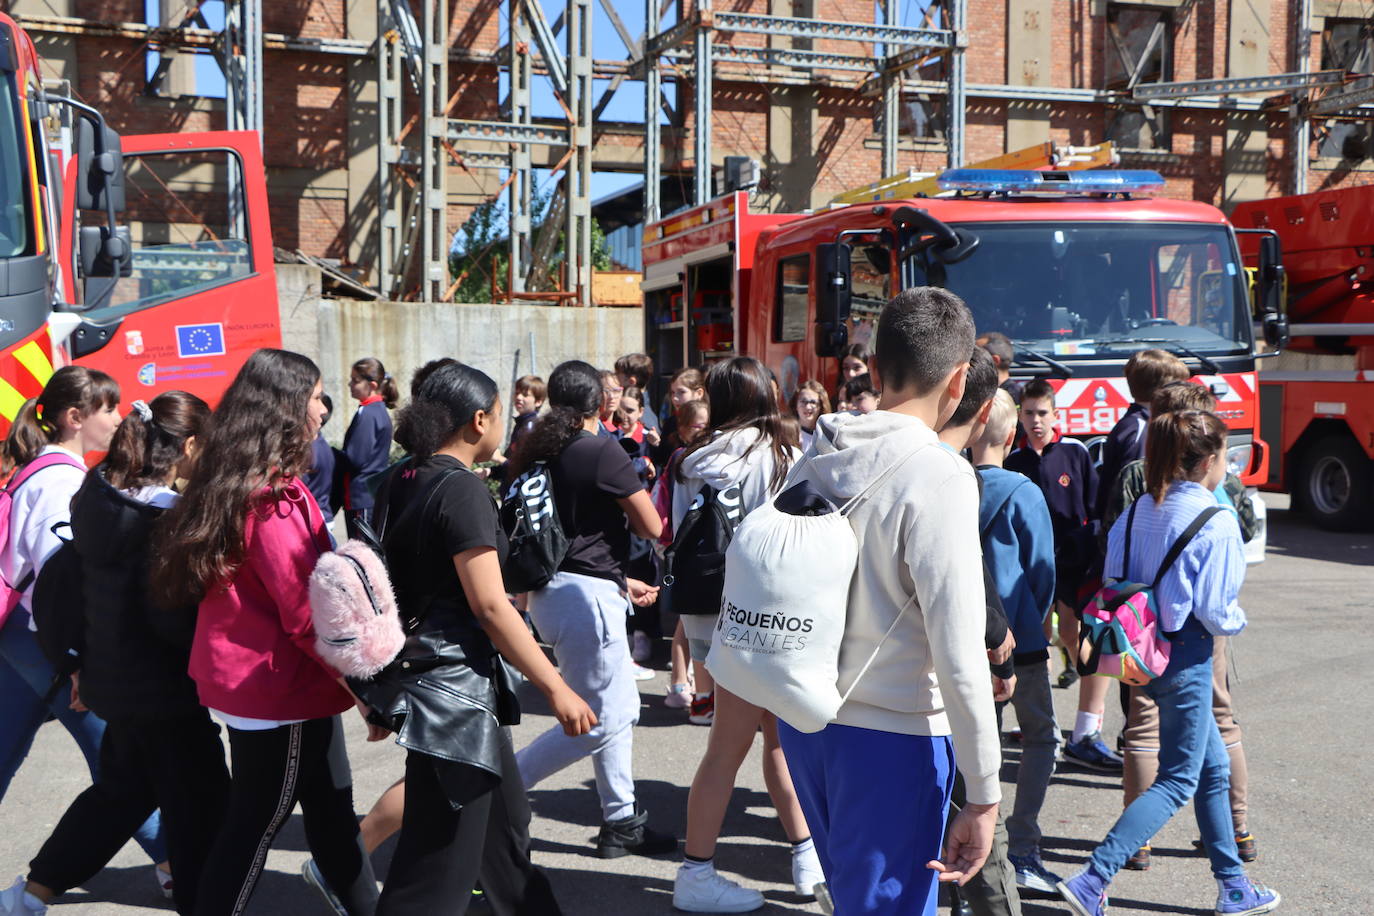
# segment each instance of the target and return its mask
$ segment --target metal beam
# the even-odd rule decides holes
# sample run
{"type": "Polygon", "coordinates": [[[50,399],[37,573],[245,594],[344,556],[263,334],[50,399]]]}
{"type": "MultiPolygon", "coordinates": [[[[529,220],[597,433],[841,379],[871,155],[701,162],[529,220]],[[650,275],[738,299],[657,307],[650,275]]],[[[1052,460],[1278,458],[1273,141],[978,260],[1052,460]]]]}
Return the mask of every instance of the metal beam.
{"type": "Polygon", "coordinates": [[[928,29],[891,25],[869,24],[718,11],[711,15],[710,24],[716,29],[722,31],[758,33],[808,39],[843,40],[906,47],[950,48],[954,43],[954,34],[949,30],[928,29]]]}
{"type": "MultiPolygon", "coordinates": [[[[533,178],[531,147],[527,144],[511,145],[506,164],[510,171],[510,180],[507,192],[508,226],[508,293],[525,292],[527,287],[527,273],[532,254],[531,245],[533,178]]],[[[510,114],[511,122],[525,128],[532,123],[532,60],[528,50],[531,34],[529,18],[525,12],[523,3],[512,1],[509,5],[510,114]]]]}
{"type": "Polygon", "coordinates": [[[395,174],[401,159],[400,135],[403,128],[402,52],[398,36],[392,27],[392,20],[384,4],[377,4],[378,28],[378,164],[377,185],[379,216],[379,241],[376,285],[384,298],[395,299],[400,293],[403,279],[400,263],[404,246],[403,225],[405,215],[395,174]]]}
{"type": "Polygon", "coordinates": [[[511,2],[522,2],[526,10],[528,20],[536,43],[542,53],[547,70],[547,74],[556,92],[566,99],[568,94],[568,75],[567,64],[559,50],[555,38],[554,29],[550,27],[539,0],[511,0],[511,2]]]}
{"type": "Polygon", "coordinates": [[[699,26],[699,19],[696,15],[679,22],[665,32],[657,33],[649,41],[645,51],[645,57],[650,58],[661,54],[668,50],[675,48],[689,41],[699,26]]]}
{"type": "MultiPolygon", "coordinates": [[[[713,44],[712,61],[743,63],[766,66],[779,66],[815,70],[840,70],[862,72],[870,75],[873,71],[874,59],[870,56],[830,53],[817,51],[779,47],[754,47],[713,44]]],[[[664,56],[681,63],[690,71],[694,69],[695,50],[678,49],[667,52],[664,56]]]]}
{"type": "MultiPolygon", "coordinates": [[[[1288,111],[1290,131],[1289,143],[1293,173],[1290,183],[1290,193],[1296,195],[1306,193],[1308,188],[1308,173],[1310,166],[1311,140],[1311,123],[1296,99],[1288,111]]],[[[1311,0],[1297,0],[1293,37],[1294,66],[1298,72],[1305,73],[1311,69],[1311,0]]]]}
{"type": "Polygon", "coordinates": [[[1367,80],[1361,80],[1361,88],[1352,89],[1320,98],[1313,102],[1308,108],[1310,115],[1330,115],[1344,112],[1374,102],[1374,86],[1367,80]]]}
{"type": "Polygon", "coordinates": [[[449,275],[448,260],[451,239],[447,227],[447,178],[449,157],[445,144],[447,137],[448,58],[447,49],[448,0],[422,0],[424,9],[422,30],[423,70],[420,117],[422,178],[418,192],[421,196],[420,275],[422,301],[441,301],[447,292],[449,275]]]}
{"type": "MultiPolygon", "coordinates": [[[[886,67],[881,75],[882,105],[880,116],[882,136],[880,174],[887,176],[897,173],[897,158],[899,138],[900,96],[899,75],[886,67]]],[[[882,0],[880,7],[884,25],[899,25],[900,5],[898,0],[882,0]]],[[[884,48],[885,57],[888,50],[884,48]]]]}
{"type": "Polygon", "coordinates": [[[1139,84],[1132,88],[1131,95],[1136,100],[1150,100],[1208,95],[1225,95],[1250,93],[1291,91],[1340,84],[1345,81],[1346,72],[1342,70],[1325,70],[1327,71],[1287,73],[1266,76],[1139,84]]]}
{"type": "Polygon", "coordinates": [[[569,143],[568,128],[561,126],[552,126],[536,124],[458,119],[448,119],[447,139],[453,143],[479,141],[503,142],[517,144],[539,144],[561,146],[569,143]]]}
{"type": "Polygon", "coordinates": [[[660,108],[661,82],[657,57],[650,56],[649,49],[657,36],[661,18],[657,0],[645,0],[645,16],[646,26],[641,57],[644,63],[645,101],[644,182],[645,181],[643,222],[647,224],[661,218],[661,204],[660,199],[662,160],[661,135],[658,117],[660,108]]]}
{"type": "MultiPolygon", "coordinates": [[[[695,77],[693,83],[694,109],[694,204],[700,205],[711,199],[712,171],[711,167],[713,118],[713,48],[710,29],[702,28],[697,31],[695,37],[695,77]]],[[[699,0],[699,14],[702,18],[711,16],[711,0],[699,0]]]]}
{"type": "Polygon", "coordinates": [[[967,78],[965,32],[967,21],[967,0],[946,0],[946,8],[949,18],[948,23],[954,36],[952,53],[948,61],[948,92],[945,116],[947,128],[947,161],[950,168],[959,168],[964,161],[966,117],[967,78]]]}
{"type": "Polygon", "coordinates": [[[566,101],[571,112],[569,158],[566,175],[567,215],[565,233],[565,260],[568,290],[577,293],[576,304],[583,306],[592,306],[591,201],[593,80],[591,50],[593,38],[591,0],[568,0],[566,29],[569,90],[566,101]]]}

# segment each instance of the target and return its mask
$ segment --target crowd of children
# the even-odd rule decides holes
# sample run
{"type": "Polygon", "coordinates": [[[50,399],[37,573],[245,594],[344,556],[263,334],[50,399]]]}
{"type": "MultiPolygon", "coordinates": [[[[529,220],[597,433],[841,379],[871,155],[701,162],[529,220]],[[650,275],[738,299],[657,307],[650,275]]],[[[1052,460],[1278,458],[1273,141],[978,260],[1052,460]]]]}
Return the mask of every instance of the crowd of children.
{"type": "Polygon", "coordinates": [[[1195,796],[1203,847],[1219,884],[1219,916],[1256,916],[1276,908],[1279,896],[1244,875],[1257,853],[1247,814],[1245,757],[1226,675],[1226,639],[1246,626],[1237,599],[1254,518],[1240,481],[1225,472],[1225,423],[1177,355],[1141,350],[1124,370],[1134,402],[1107,438],[1099,461],[1062,430],[1048,379],[1010,380],[1014,344],[994,331],[979,335],[963,302],[944,290],[923,287],[898,294],[875,324],[872,346],[846,349],[838,377],[783,392],[762,362],[742,356],[661,376],[645,354],[627,354],[605,370],[577,360],[516,380],[507,412],[490,376],[449,358],[420,368],[394,430],[399,386],[378,359],[356,361],[348,385],[357,405],[339,450],[322,437],[331,409],[315,364],[297,354],[263,349],[245,364],[215,411],[181,391],[134,403],[120,420],[118,386],[99,371],[67,366],[20,413],[5,444],[0,590],[8,597],[0,640],[0,798],[49,715],[71,732],[89,763],[93,785],[66,811],[22,878],[0,894],[0,914],[33,914],[98,871],[131,835],[149,852],[158,882],[182,914],[245,914],[277,831],[299,801],[312,857],[302,875],[338,914],[465,912],[478,885],[491,912],[557,914],[556,890],[530,860],[528,789],[586,756],[592,761],[601,826],[593,848],[599,856],[676,854],[679,840],[654,828],[636,794],[632,752],[643,678],[667,636],[668,706],[710,731],[687,798],[687,830],[672,903],[687,913],[753,912],[765,898],[714,870],[713,855],[740,765],[761,732],[767,788],[789,844],[794,890],[844,914],[933,914],[943,885],[960,913],[1019,915],[1021,892],[1060,896],[1077,916],[1100,916],[1117,870],[1150,868],[1150,836],[1195,796]],[[717,596],[674,582],[673,565],[794,485],[831,507],[848,503],[859,552],[839,659],[839,686],[848,690],[835,722],[806,733],[714,683],[706,663],[720,608],[717,596]],[[375,539],[391,570],[407,632],[436,646],[425,679],[397,672],[387,710],[359,697],[317,651],[306,585],[338,510],[350,535],[375,539]],[[1080,609],[1104,578],[1147,582],[1165,565],[1156,590],[1174,656],[1159,678],[1119,692],[1127,723],[1115,750],[1101,730],[1111,679],[1078,676],[1080,609]],[[1042,863],[1040,816],[1061,760],[1123,776],[1124,814],[1080,871],[1065,880],[1042,863]],[[501,578],[509,544],[485,477],[509,486],[544,468],[566,547],[544,585],[510,597],[501,578]],[[40,652],[33,619],[35,580],[60,547],[59,525],[69,522],[84,582],[81,668],[69,677],[40,652]],[[341,716],[356,706],[373,741],[407,729],[405,774],[357,824],[341,716]],[[453,701],[477,679],[499,711],[507,661],[545,695],[558,723],[519,750],[512,745],[503,712],[477,722],[453,701]],[[1001,809],[1002,715],[1011,705],[1019,731],[1014,805],[1001,809]],[[1051,693],[1061,657],[1060,688],[1078,682],[1078,709],[1069,740],[1062,740],[1051,693]],[[369,854],[398,829],[401,837],[380,893],[369,854]],[[1200,512],[1220,504],[1171,563],[1163,556],[1200,512]]]}

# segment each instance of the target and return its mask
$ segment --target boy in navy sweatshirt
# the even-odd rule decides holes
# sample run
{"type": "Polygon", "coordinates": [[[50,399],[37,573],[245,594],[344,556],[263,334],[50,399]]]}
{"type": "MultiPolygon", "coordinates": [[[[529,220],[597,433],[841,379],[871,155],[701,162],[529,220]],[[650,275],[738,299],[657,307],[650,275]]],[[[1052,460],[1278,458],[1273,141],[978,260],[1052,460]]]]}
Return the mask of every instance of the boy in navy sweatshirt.
{"type": "Polygon", "coordinates": [[[1124,371],[1133,402],[1104,442],[1100,467],[1098,500],[1095,506],[1095,518],[1104,518],[1107,503],[1115,488],[1118,475],[1124,466],[1144,457],[1145,430],[1150,418],[1150,402],[1160,388],[1172,381],[1185,381],[1191,376],[1186,364],[1174,354],[1158,349],[1145,349],[1130,356],[1124,371]]]}
{"type": "MultiPolygon", "coordinates": [[[[1022,473],[1040,488],[1049,510],[1054,532],[1056,571],[1056,605],[1061,643],[1071,655],[1077,652],[1079,592],[1097,564],[1097,546],[1093,528],[1097,499],[1098,477],[1087,449],[1078,439],[1063,438],[1055,427],[1057,419],[1053,388],[1043,378],[1028,382],[1022,394],[1020,417],[1027,444],[1011,452],[1004,463],[1007,470],[1022,473]]],[[[1106,772],[1121,773],[1122,759],[1110,751],[1102,740],[1100,732],[1110,680],[1105,678],[1086,678],[1080,682],[1078,712],[1071,743],[1064,748],[1065,757],[1086,767],[1106,772]]]]}
{"type": "MultiPolygon", "coordinates": [[[[1007,821],[1009,856],[1019,887],[1052,894],[1060,878],[1046,869],[1040,861],[1038,817],[1052,776],[1058,747],[1058,735],[1047,665],[1048,645],[1043,626],[1055,596],[1054,534],[1049,512],[1042,492],[1022,475],[1001,467],[1016,437],[1017,411],[1010,394],[1000,389],[994,399],[982,435],[970,446],[982,486],[979,523],[985,562],[990,569],[1017,644],[1013,655],[1015,686],[1011,699],[1022,735],[1022,751],[1013,812],[1007,821]]],[[[999,721],[1005,701],[998,706],[999,721]]]]}

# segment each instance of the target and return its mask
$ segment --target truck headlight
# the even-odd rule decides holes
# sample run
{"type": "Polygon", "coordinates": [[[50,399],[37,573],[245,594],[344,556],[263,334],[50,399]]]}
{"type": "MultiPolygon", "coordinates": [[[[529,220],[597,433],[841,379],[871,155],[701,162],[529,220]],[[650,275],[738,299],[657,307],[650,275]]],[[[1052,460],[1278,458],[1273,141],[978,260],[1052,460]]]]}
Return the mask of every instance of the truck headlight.
{"type": "Polygon", "coordinates": [[[1249,470],[1252,461],[1253,443],[1248,443],[1240,445],[1232,446],[1228,448],[1226,453],[1227,469],[1229,473],[1239,477],[1249,470]]]}

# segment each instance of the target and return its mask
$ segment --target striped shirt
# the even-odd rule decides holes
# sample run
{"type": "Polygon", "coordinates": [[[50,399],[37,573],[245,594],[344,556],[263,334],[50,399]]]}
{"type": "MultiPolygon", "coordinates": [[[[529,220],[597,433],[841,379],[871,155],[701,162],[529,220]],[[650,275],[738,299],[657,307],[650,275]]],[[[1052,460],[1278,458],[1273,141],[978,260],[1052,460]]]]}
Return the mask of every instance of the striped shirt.
{"type": "MultiPolygon", "coordinates": [[[[1213,635],[1226,636],[1237,634],[1246,626],[1246,615],[1237,600],[1246,570],[1242,539],[1234,512],[1222,512],[1213,516],[1191,541],[1160,583],[1155,596],[1161,627],[1167,632],[1179,631],[1192,613],[1213,635]]],[[[1216,495],[1198,483],[1179,481],[1171,485],[1160,505],[1147,495],[1139,497],[1132,531],[1130,567],[1122,572],[1124,543],[1129,512],[1122,512],[1109,533],[1105,574],[1143,583],[1151,583],[1171,546],[1202,510],[1219,504],[1216,495]]]]}

